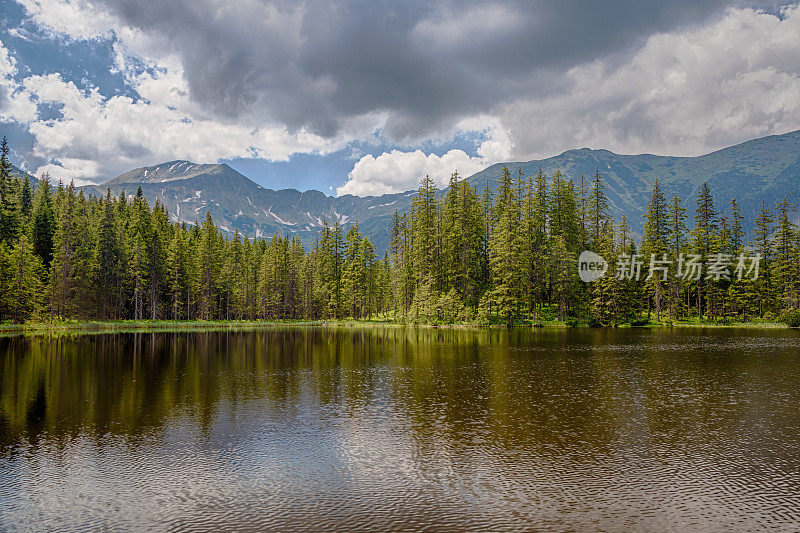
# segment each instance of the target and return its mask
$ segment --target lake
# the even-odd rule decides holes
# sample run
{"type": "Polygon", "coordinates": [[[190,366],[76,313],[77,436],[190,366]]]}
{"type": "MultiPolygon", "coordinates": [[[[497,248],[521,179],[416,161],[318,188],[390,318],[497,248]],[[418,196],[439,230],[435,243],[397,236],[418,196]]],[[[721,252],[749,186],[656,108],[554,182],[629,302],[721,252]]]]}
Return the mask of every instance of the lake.
{"type": "Polygon", "coordinates": [[[98,529],[241,530],[397,529],[460,530],[800,530],[800,332],[789,330],[667,329],[546,329],[518,331],[412,328],[297,328],[239,331],[39,336],[0,338],[0,530],[94,530],[98,529]]]}

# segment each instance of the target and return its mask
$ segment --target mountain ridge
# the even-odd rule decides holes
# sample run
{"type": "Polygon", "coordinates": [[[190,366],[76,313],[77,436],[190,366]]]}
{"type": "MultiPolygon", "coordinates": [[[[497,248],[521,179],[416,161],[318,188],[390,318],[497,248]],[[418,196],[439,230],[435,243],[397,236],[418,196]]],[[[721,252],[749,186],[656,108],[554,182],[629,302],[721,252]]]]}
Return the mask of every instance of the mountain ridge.
{"type": "MultiPolygon", "coordinates": [[[[515,174],[519,166],[525,175],[535,175],[540,166],[549,179],[556,170],[576,181],[581,174],[588,182],[597,169],[602,174],[613,216],[618,220],[621,213],[625,213],[634,232],[640,233],[653,184],[657,178],[667,199],[676,194],[682,198],[691,222],[697,190],[707,181],[714,195],[717,208],[726,208],[732,197],[736,197],[749,224],[754,220],[763,198],[771,208],[787,194],[796,194],[800,189],[800,129],[791,132],[754,139],[698,156],[664,156],[652,154],[618,154],[606,149],[579,148],[567,150],[558,155],[539,160],[497,163],[464,179],[480,190],[488,180],[491,189],[496,189],[500,169],[506,165],[515,174]]],[[[387,249],[392,215],[409,209],[414,191],[374,196],[329,196],[317,190],[272,189],[261,186],[226,164],[197,164],[181,159],[131,170],[101,184],[81,187],[89,194],[104,194],[109,187],[115,195],[123,190],[132,195],[139,186],[150,202],[157,200],[166,206],[173,222],[196,223],[208,209],[221,231],[231,234],[237,231],[250,237],[268,236],[277,232],[297,234],[306,245],[313,241],[324,222],[331,224],[338,222],[346,228],[357,221],[362,232],[370,236],[379,250],[387,249]]]]}
{"type": "Polygon", "coordinates": [[[483,186],[487,178],[494,189],[501,167],[508,166],[514,173],[520,166],[526,175],[535,174],[540,166],[548,177],[558,169],[569,178],[577,179],[582,174],[589,181],[597,169],[602,173],[614,216],[625,212],[634,230],[641,230],[643,218],[654,182],[658,179],[666,197],[680,196],[691,217],[693,213],[693,202],[701,185],[707,181],[716,200],[716,208],[727,207],[732,197],[736,197],[746,217],[752,222],[763,198],[770,206],[788,194],[800,191],[800,129],[786,133],[754,139],[698,156],[663,156],[651,154],[623,155],[604,149],[571,149],[553,157],[525,162],[498,163],[468,177],[473,186],[483,186]]]}
{"type": "Polygon", "coordinates": [[[144,196],[151,202],[157,200],[166,207],[172,221],[193,224],[202,220],[206,211],[210,212],[218,228],[226,234],[238,233],[257,238],[279,233],[295,233],[306,246],[312,242],[325,223],[331,225],[337,222],[347,228],[358,220],[361,231],[372,237],[379,246],[384,246],[389,240],[382,230],[394,212],[393,206],[414,191],[390,195],[359,197],[348,195],[333,197],[316,190],[302,191],[291,189],[276,190],[263,187],[226,164],[197,164],[179,160],[131,170],[101,184],[80,187],[88,194],[104,195],[108,189],[116,196],[120,193],[133,194],[141,187],[144,196]]]}

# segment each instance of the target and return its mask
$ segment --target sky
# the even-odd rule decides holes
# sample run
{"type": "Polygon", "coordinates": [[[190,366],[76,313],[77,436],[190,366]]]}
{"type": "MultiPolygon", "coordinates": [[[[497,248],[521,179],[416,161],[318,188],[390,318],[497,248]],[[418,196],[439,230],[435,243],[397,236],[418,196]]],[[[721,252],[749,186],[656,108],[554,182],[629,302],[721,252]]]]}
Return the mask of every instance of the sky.
{"type": "Polygon", "coordinates": [[[629,154],[698,155],[758,137],[800,129],[800,7],[796,4],[681,0],[667,1],[408,1],[128,0],[0,0],[0,131],[10,139],[13,163],[32,173],[81,184],[103,182],[131,169],[180,159],[200,163],[226,162],[265,188],[319,189],[329,195],[374,195],[412,190],[426,173],[444,185],[455,170],[465,177],[497,162],[539,159],[582,146],[629,154]]]}

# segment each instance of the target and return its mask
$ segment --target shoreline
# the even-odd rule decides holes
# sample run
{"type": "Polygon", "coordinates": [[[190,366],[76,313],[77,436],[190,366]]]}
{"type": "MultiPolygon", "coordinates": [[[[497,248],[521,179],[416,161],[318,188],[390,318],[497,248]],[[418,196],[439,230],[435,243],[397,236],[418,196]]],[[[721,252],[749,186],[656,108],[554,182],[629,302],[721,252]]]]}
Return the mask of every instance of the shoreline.
{"type": "Polygon", "coordinates": [[[0,337],[20,335],[55,334],[152,333],[192,331],[250,330],[287,327],[360,328],[399,327],[445,329],[507,329],[522,330],[547,329],[653,329],[678,328],[749,329],[797,329],[780,322],[734,322],[726,324],[711,322],[690,322],[656,323],[634,326],[627,324],[612,326],[593,327],[587,324],[569,325],[562,322],[551,322],[539,324],[520,323],[508,328],[502,324],[456,323],[433,324],[400,322],[384,320],[343,320],[270,320],[264,321],[242,320],[217,320],[207,321],[197,320],[181,321],[159,320],[108,320],[33,322],[18,324],[0,324],[0,337]]]}

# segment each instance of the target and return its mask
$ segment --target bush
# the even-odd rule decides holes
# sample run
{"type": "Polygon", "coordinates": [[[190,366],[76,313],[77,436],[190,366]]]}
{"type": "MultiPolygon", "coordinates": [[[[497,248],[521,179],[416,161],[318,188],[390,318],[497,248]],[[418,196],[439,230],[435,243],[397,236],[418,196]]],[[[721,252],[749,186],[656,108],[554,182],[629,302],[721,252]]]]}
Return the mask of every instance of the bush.
{"type": "Polygon", "coordinates": [[[633,327],[641,327],[650,325],[650,320],[646,317],[642,317],[644,318],[635,319],[631,320],[630,325],[633,327]]]}
{"type": "Polygon", "coordinates": [[[577,327],[578,325],[578,319],[575,317],[567,317],[566,321],[566,325],[569,327],[577,327]]]}
{"type": "Polygon", "coordinates": [[[779,321],[783,323],[792,328],[800,327],[800,310],[796,309],[794,310],[786,311],[780,316],[779,321]]]}

